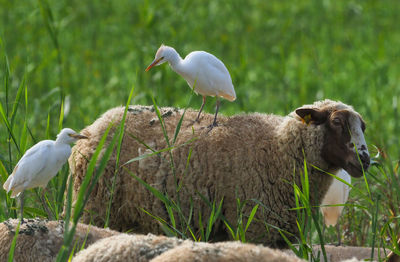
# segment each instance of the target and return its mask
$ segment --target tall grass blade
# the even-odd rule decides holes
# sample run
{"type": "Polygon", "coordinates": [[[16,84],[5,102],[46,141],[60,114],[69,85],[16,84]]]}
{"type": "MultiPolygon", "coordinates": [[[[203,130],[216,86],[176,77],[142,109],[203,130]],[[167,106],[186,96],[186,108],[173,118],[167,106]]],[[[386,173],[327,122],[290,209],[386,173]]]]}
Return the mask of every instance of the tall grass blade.
{"type": "Polygon", "coordinates": [[[153,152],[155,152],[155,149],[152,148],[148,145],[142,140],[134,135],[130,133],[128,133],[128,135],[139,143],[146,147],[148,149],[152,151],[153,152]]]}
{"type": "Polygon", "coordinates": [[[201,210],[199,212],[199,216],[198,220],[199,225],[200,237],[199,236],[200,241],[207,241],[205,240],[206,238],[204,232],[204,226],[202,221],[202,217],[201,210]]]}
{"type": "Polygon", "coordinates": [[[149,191],[158,199],[168,206],[172,206],[172,202],[170,201],[168,197],[165,196],[165,195],[155,188],[151,186],[129,170],[125,168],[128,173],[141,184],[149,191]]]}
{"type": "Polygon", "coordinates": [[[380,195],[378,194],[375,202],[376,208],[374,215],[373,213],[372,222],[372,232],[371,255],[371,261],[372,261],[374,257],[375,245],[377,234],[377,223],[379,211],[380,195]]]}
{"type": "Polygon", "coordinates": [[[11,129],[13,129],[14,124],[18,109],[22,96],[23,93],[26,88],[26,83],[25,85],[26,78],[26,74],[24,74],[23,78],[18,88],[17,93],[13,106],[10,118],[11,118],[11,129]]]}
{"type": "Polygon", "coordinates": [[[75,241],[75,242],[69,256],[67,261],[69,262],[72,261],[73,255],[74,255],[77,244],[77,241],[75,241]]]}
{"type": "Polygon", "coordinates": [[[73,182],[73,177],[71,174],[68,179],[68,184],[66,200],[65,215],[64,235],[64,239],[66,239],[68,236],[70,221],[72,210],[72,200],[73,182]]]}
{"type": "Polygon", "coordinates": [[[250,214],[246,224],[245,229],[244,231],[246,232],[252,221],[256,213],[259,206],[257,203],[253,208],[250,214]]]}
{"type": "Polygon", "coordinates": [[[59,83],[58,83],[60,90],[60,100],[61,104],[63,104],[65,95],[63,81],[63,77],[62,66],[63,64],[62,59],[61,50],[58,38],[58,30],[55,25],[54,16],[51,8],[47,0],[38,0],[39,5],[43,20],[46,28],[54,46],[57,52],[57,59],[59,79],[59,83]]]}
{"type": "MultiPolygon", "coordinates": [[[[80,217],[80,213],[75,210],[82,211],[83,209],[84,204],[86,197],[87,199],[86,193],[86,189],[88,189],[93,175],[95,173],[95,169],[97,162],[97,160],[100,154],[101,150],[105,144],[108,134],[112,126],[111,124],[106,130],[95,151],[89,163],[84,180],[82,182],[78,195],[75,206],[74,216],[73,221],[78,221],[78,217],[80,217]]],[[[108,150],[110,147],[109,145],[108,150]]]]}
{"type": "MultiPolygon", "coordinates": [[[[20,146],[21,152],[25,152],[26,151],[27,143],[27,137],[28,139],[27,132],[27,122],[25,118],[25,120],[21,131],[19,144],[20,146]]],[[[22,158],[22,153],[21,156],[22,158]]]]}
{"type": "Polygon", "coordinates": [[[213,203],[212,210],[210,216],[208,220],[208,224],[207,224],[205,240],[207,242],[209,239],[210,233],[211,233],[214,220],[215,212],[216,212],[215,209],[215,200],[213,203]]]}
{"type": "Polygon", "coordinates": [[[172,144],[175,144],[177,138],[181,128],[182,122],[184,118],[186,111],[186,109],[185,109],[181,117],[180,118],[180,119],[175,130],[174,136],[172,144]]]}
{"type": "Polygon", "coordinates": [[[61,131],[63,127],[64,113],[64,100],[61,100],[60,111],[58,125],[58,132],[60,132],[61,131]]]}
{"type": "Polygon", "coordinates": [[[50,132],[51,128],[50,119],[50,112],[48,112],[46,127],[46,139],[50,139],[50,132]]]}
{"type": "Polygon", "coordinates": [[[2,184],[6,181],[8,177],[8,173],[3,163],[3,161],[0,161],[0,175],[2,184]]]}
{"type": "MultiPolygon", "coordinates": [[[[188,155],[186,162],[186,164],[184,172],[184,176],[186,176],[188,169],[189,169],[190,161],[192,155],[193,147],[190,147],[188,155]]],[[[180,190],[183,186],[184,179],[181,179],[179,184],[178,185],[176,192],[179,192],[180,190]]]]}
{"type": "Polygon", "coordinates": [[[153,96],[152,97],[153,105],[155,109],[156,114],[160,123],[163,133],[165,139],[168,147],[171,147],[170,141],[166,130],[164,121],[162,116],[160,112],[156,102],[153,96]]]}
{"type": "Polygon", "coordinates": [[[182,123],[186,112],[188,107],[189,107],[189,106],[194,95],[193,89],[192,91],[192,95],[190,97],[186,107],[185,108],[183,113],[179,120],[179,121],[175,130],[174,136],[172,144],[175,144],[176,141],[180,130],[181,128],[182,123]]]}
{"type": "Polygon", "coordinates": [[[173,228],[176,228],[176,223],[174,214],[171,206],[166,205],[166,209],[169,216],[170,220],[171,223],[173,228]]]}
{"type": "MultiPolygon", "coordinates": [[[[105,131],[94,153],[91,158],[83,180],[80,188],[78,193],[74,209],[74,213],[72,219],[72,226],[70,229],[69,225],[71,213],[72,207],[71,209],[72,204],[71,203],[67,203],[67,210],[69,217],[66,217],[65,221],[64,242],[57,256],[57,262],[59,262],[67,260],[69,253],[68,251],[71,245],[74,234],[75,236],[76,227],[91,193],[99,178],[103,173],[107,162],[114,148],[115,143],[118,137],[115,134],[107,147],[95,172],[96,163],[98,164],[97,160],[102,150],[105,145],[108,135],[113,126],[114,125],[110,124],[105,131]]],[[[72,202],[72,197],[71,199],[72,192],[70,188],[69,188],[67,201],[72,202]]],[[[69,187],[73,186],[70,183],[69,187]]]]}
{"type": "Polygon", "coordinates": [[[17,239],[19,234],[21,223],[21,221],[19,221],[17,226],[16,231],[11,244],[9,252],[8,261],[9,262],[13,262],[14,260],[14,255],[16,244],[17,239]]]}
{"type": "Polygon", "coordinates": [[[54,17],[51,9],[49,4],[47,0],[38,0],[40,9],[42,14],[43,20],[53,43],[54,47],[58,50],[59,50],[58,36],[57,37],[58,33],[56,28],[54,25],[54,17]]]}
{"type": "Polygon", "coordinates": [[[37,217],[47,217],[47,213],[42,210],[43,209],[36,208],[34,207],[24,206],[24,214],[26,213],[30,215],[28,216],[37,217]]]}
{"type": "Polygon", "coordinates": [[[373,202],[369,196],[370,195],[367,195],[360,189],[356,187],[353,186],[355,185],[350,184],[344,180],[339,177],[321,169],[319,167],[312,165],[311,166],[319,171],[329,175],[335,179],[345,184],[351,188],[351,189],[356,191],[366,199],[371,204],[373,204],[373,202]]]}
{"type": "Polygon", "coordinates": [[[120,158],[121,147],[122,145],[122,140],[124,135],[126,116],[131,100],[133,96],[134,89],[134,85],[131,89],[124,111],[119,127],[118,141],[117,143],[116,160],[115,164],[114,175],[112,179],[112,183],[109,202],[108,203],[106,214],[106,218],[104,228],[108,227],[112,203],[116,184],[116,178],[118,174],[120,158]]]}
{"type": "MultiPolygon", "coordinates": [[[[8,132],[9,135],[12,139],[16,148],[17,148],[18,152],[21,153],[18,143],[13,133],[12,127],[11,126],[9,122],[6,114],[2,105],[2,103],[0,103],[0,114],[3,121],[6,125],[8,132]]],[[[11,165],[11,161],[10,159],[10,163],[11,165]]],[[[11,151],[12,150],[8,151],[11,152],[11,151]]]]}
{"type": "Polygon", "coordinates": [[[59,215],[60,211],[62,211],[64,204],[64,193],[66,189],[68,178],[68,172],[65,168],[65,173],[64,170],[61,170],[59,176],[57,176],[57,181],[56,186],[57,190],[56,190],[54,198],[55,200],[55,218],[58,219],[59,219],[59,215]]]}
{"type": "Polygon", "coordinates": [[[137,157],[131,159],[124,163],[122,166],[125,166],[133,162],[138,161],[139,161],[148,157],[159,154],[165,152],[171,151],[173,149],[188,145],[198,139],[196,138],[192,138],[192,139],[182,144],[181,145],[168,147],[157,151],[152,150],[153,152],[151,153],[143,154],[137,157]]]}
{"type": "Polygon", "coordinates": [[[211,213],[209,218],[208,221],[206,232],[206,236],[205,241],[208,241],[214,225],[217,220],[218,219],[221,212],[223,200],[222,198],[217,208],[216,209],[216,204],[214,200],[213,205],[211,213]]]}
{"type": "MultiPolygon", "coordinates": [[[[9,98],[8,100],[9,92],[10,75],[10,71],[9,60],[7,55],[6,52],[4,57],[5,61],[5,69],[4,84],[5,88],[6,110],[6,117],[8,120],[8,114],[9,114],[8,110],[9,98]]],[[[4,50],[3,42],[2,45],[2,46],[4,50]]],[[[5,50],[4,51],[5,53],[5,50]]]]}
{"type": "Polygon", "coordinates": [[[317,233],[320,241],[320,245],[321,249],[324,259],[324,261],[328,261],[326,252],[325,248],[325,244],[324,237],[322,233],[321,229],[319,225],[319,220],[317,214],[315,212],[311,212],[313,222],[316,228],[317,233]]]}

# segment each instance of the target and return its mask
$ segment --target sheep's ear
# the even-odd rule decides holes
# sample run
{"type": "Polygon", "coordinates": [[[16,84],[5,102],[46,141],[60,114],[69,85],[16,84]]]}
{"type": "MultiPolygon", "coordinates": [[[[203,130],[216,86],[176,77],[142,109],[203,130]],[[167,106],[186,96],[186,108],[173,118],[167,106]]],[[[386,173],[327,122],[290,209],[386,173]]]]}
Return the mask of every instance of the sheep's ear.
{"type": "Polygon", "coordinates": [[[318,109],[306,108],[299,108],[295,111],[298,116],[307,124],[314,123],[312,124],[318,125],[323,124],[327,119],[329,115],[328,111],[323,111],[318,109]]]}

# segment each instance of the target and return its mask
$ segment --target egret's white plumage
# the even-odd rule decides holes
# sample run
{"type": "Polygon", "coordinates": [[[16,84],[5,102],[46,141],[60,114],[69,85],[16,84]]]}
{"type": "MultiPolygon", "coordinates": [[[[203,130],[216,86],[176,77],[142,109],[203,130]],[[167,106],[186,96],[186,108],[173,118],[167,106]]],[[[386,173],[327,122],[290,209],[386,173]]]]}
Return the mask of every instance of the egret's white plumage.
{"type": "MultiPolygon", "coordinates": [[[[321,203],[321,209],[324,218],[324,222],[326,226],[335,226],[337,223],[342,211],[345,206],[322,206],[325,205],[339,205],[344,204],[347,202],[350,190],[350,187],[342,182],[334,178],[333,181],[323,199],[321,203]]],[[[347,182],[349,184],[351,184],[351,178],[349,174],[345,170],[341,169],[341,170],[337,172],[336,176],[347,182]]]]}
{"type": "MultiPolygon", "coordinates": [[[[12,173],[4,184],[3,187],[7,192],[12,191],[11,198],[13,198],[20,195],[20,193],[27,189],[38,187],[45,187],[51,178],[53,178],[66,162],[71,153],[71,148],[70,144],[80,139],[88,137],[79,134],[69,128],[64,128],[57,136],[57,140],[47,140],[41,141],[26,151],[26,152],[16,165],[12,173]]],[[[21,208],[23,206],[21,198],[21,208]]]]}
{"type": "Polygon", "coordinates": [[[146,69],[146,71],[150,70],[153,66],[159,65],[167,61],[173,70],[184,78],[192,89],[194,88],[194,92],[203,96],[203,102],[196,120],[198,120],[205,103],[206,96],[216,96],[217,100],[216,113],[212,126],[216,126],[216,122],[219,106],[219,102],[218,97],[222,97],[230,101],[234,101],[236,98],[235,92],[229,72],[222,61],[221,61],[213,55],[204,51],[196,51],[192,52],[182,59],[175,49],[169,46],[161,45],[156,54],[154,60],[146,69]]]}

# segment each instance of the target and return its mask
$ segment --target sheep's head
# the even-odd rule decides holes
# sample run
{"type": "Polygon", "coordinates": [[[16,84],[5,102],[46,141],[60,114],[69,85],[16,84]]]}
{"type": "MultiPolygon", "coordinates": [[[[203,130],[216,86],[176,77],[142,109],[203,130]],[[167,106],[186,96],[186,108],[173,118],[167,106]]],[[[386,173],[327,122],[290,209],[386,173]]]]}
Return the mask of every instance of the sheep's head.
{"type": "Polygon", "coordinates": [[[322,156],[324,160],[333,165],[344,169],[351,175],[355,177],[359,177],[363,175],[363,170],[366,171],[370,164],[370,157],[364,136],[365,124],[360,115],[351,109],[331,109],[305,108],[299,108],[295,111],[297,115],[301,117],[307,124],[322,125],[326,126],[326,132],[324,144],[322,150],[322,156]]]}

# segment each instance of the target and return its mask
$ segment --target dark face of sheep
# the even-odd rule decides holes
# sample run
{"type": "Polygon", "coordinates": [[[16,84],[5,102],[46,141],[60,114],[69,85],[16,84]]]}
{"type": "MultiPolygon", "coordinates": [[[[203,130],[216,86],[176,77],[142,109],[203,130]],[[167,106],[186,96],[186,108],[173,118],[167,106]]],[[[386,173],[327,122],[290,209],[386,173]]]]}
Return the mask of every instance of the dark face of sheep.
{"type": "Polygon", "coordinates": [[[351,175],[355,177],[359,177],[363,175],[363,170],[366,171],[370,164],[370,157],[364,136],[365,124],[359,115],[349,110],[339,110],[331,112],[324,110],[305,108],[300,108],[295,111],[305,122],[317,125],[325,125],[327,130],[324,143],[322,150],[322,156],[324,160],[333,165],[344,169],[351,175]]]}

